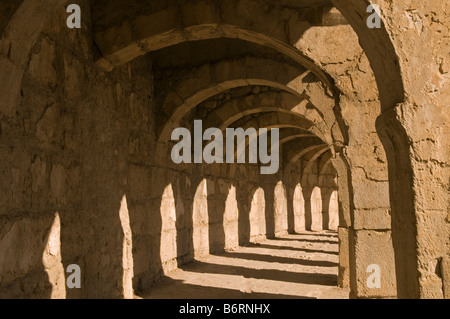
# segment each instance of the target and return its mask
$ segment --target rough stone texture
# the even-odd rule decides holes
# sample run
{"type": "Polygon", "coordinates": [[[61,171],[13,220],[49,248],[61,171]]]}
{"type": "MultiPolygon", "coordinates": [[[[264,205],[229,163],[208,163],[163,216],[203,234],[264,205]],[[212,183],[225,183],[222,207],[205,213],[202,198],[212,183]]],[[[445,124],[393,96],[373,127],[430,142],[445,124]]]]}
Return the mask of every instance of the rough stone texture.
{"type": "Polygon", "coordinates": [[[447,105],[449,98],[449,1],[380,0],[384,23],[381,29],[368,29],[365,23],[367,1],[359,0],[329,2],[248,0],[220,1],[78,1],[82,8],[82,29],[67,29],[65,8],[70,1],[21,1],[0,3],[0,161],[5,164],[0,167],[0,298],[130,298],[186,263],[268,238],[306,230],[339,230],[339,286],[349,288],[353,298],[449,298],[450,221],[448,203],[450,145],[448,140],[450,116],[447,105]],[[280,128],[280,171],[272,176],[260,175],[260,164],[174,164],[170,157],[172,129],[185,126],[192,132],[194,119],[203,119],[204,128],[280,128]],[[66,267],[76,263],[82,268],[82,289],[65,288],[66,267]],[[382,289],[367,288],[367,265],[378,264],[382,271],[382,289]]]}
{"type": "Polygon", "coordinates": [[[350,288],[350,257],[349,246],[350,248],[349,241],[349,230],[345,227],[339,227],[338,231],[339,247],[339,270],[338,283],[340,287],[346,288],[350,288]]]}
{"type": "Polygon", "coordinates": [[[356,16],[365,9],[363,1],[333,1],[355,29],[372,65],[379,89],[383,113],[379,119],[378,129],[388,156],[394,249],[396,253],[398,296],[404,298],[427,298],[442,297],[442,285],[437,285],[436,277],[426,275],[429,265],[435,263],[436,258],[448,256],[449,246],[449,235],[448,220],[441,218],[448,210],[448,156],[449,146],[447,137],[448,133],[448,102],[449,86],[447,65],[449,44],[441,34],[448,34],[449,24],[448,12],[449,8],[448,1],[421,2],[417,1],[401,1],[394,4],[390,1],[380,1],[385,27],[374,32],[365,28],[356,16]],[[438,239],[430,248],[425,243],[435,227],[447,227],[446,234],[438,239]],[[419,218],[419,213],[429,214],[431,218],[419,218]],[[386,50],[372,50],[379,45],[385,46],[386,50]],[[424,204],[431,202],[426,198],[436,198],[425,209],[424,204]],[[423,148],[424,142],[429,144],[424,155],[423,148]],[[416,72],[419,66],[425,72],[416,72]],[[442,176],[445,182],[439,182],[442,176]]]}
{"type": "Polygon", "coordinates": [[[358,231],[353,232],[355,247],[355,254],[357,278],[355,295],[361,298],[368,297],[376,297],[383,298],[396,296],[396,286],[395,275],[394,258],[391,235],[390,231],[383,232],[368,230],[358,231]],[[381,280],[381,288],[370,288],[367,284],[367,280],[371,273],[368,273],[367,270],[370,265],[378,265],[381,270],[380,276],[381,280]],[[371,246],[371,250],[366,248],[371,246]]]}
{"type": "Polygon", "coordinates": [[[276,185],[274,192],[274,197],[275,231],[275,236],[281,236],[286,234],[288,229],[287,224],[287,198],[285,186],[281,183],[276,185]]]}
{"type": "Polygon", "coordinates": [[[264,191],[262,188],[258,188],[255,192],[252,199],[251,204],[251,209],[249,213],[250,227],[250,241],[256,243],[266,238],[266,229],[265,206],[265,202],[264,191]]]}
{"type": "Polygon", "coordinates": [[[441,261],[441,274],[443,282],[444,298],[449,300],[450,296],[450,258],[447,256],[448,257],[444,257],[441,261]]]}
{"type": "Polygon", "coordinates": [[[305,200],[303,196],[302,188],[300,184],[298,184],[295,188],[293,198],[294,220],[294,232],[298,233],[302,231],[306,230],[305,215],[305,200]]]}

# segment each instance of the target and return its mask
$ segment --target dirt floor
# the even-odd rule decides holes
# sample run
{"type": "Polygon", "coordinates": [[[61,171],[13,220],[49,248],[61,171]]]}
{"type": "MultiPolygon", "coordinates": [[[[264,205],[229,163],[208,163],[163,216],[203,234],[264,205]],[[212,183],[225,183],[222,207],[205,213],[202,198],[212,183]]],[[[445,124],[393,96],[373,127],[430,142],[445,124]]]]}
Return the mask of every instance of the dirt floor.
{"type": "Polygon", "coordinates": [[[252,244],[246,247],[240,247],[234,251],[209,256],[203,259],[187,265],[169,274],[142,297],[148,299],[250,299],[305,298],[332,299],[347,299],[349,294],[348,290],[337,288],[338,256],[338,243],[337,234],[332,232],[306,232],[301,234],[289,235],[280,238],[265,240],[258,244],[252,244]]]}

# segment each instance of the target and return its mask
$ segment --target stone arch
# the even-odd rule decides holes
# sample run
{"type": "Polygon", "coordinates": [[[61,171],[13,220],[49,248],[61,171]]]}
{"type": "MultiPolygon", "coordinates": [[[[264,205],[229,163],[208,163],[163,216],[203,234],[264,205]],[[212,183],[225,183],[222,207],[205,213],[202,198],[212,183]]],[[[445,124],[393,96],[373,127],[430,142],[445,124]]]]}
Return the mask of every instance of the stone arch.
{"type": "Polygon", "coordinates": [[[15,115],[16,108],[19,102],[20,95],[20,91],[30,52],[37,42],[41,32],[50,18],[48,12],[56,9],[60,2],[56,0],[47,0],[38,2],[31,0],[16,1],[9,9],[10,11],[3,22],[4,26],[3,30],[0,30],[0,70],[0,82],[4,84],[0,88],[0,104],[3,106],[1,111],[5,116],[12,117],[15,115]]]}
{"type": "Polygon", "coordinates": [[[329,157],[321,166],[319,171],[319,175],[323,175],[328,168],[332,165],[332,157],[329,157]]]}
{"type": "MultiPolygon", "coordinates": [[[[328,132],[322,132],[315,126],[308,122],[300,121],[298,115],[292,112],[280,112],[276,110],[271,112],[261,112],[256,116],[245,116],[233,123],[232,127],[241,127],[245,129],[253,127],[266,128],[278,128],[282,129],[295,128],[299,131],[303,132],[319,139],[324,143],[332,143],[331,137],[328,132]]],[[[220,128],[226,129],[224,126],[220,128]]]]}
{"type": "MultiPolygon", "coordinates": [[[[222,132],[228,127],[232,126],[233,122],[238,122],[242,117],[249,116],[256,114],[260,114],[269,113],[276,114],[278,113],[293,116],[297,120],[299,127],[315,129],[313,126],[300,115],[297,113],[287,110],[277,108],[273,107],[274,108],[260,108],[248,110],[244,112],[238,114],[234,116],[220,126],[219,128],[222,132]]],[[[327,133],[323,133],[320,129],[318,131],[321,133],[320,136],[323,136],[327,133]]],[[[213,127],[212,125],[207,127],[213,127]]]]}
{"type": "Polygon", "coordinates": [[[328,96],[325,88],[319,82],[304,83],[304,79],[309,74],[305,70],[268,59],[246,57],[238,60],[220,62],[213,64],[208,64],[192,71],[188,77],[178,81],[170,88],[169,92],[160,99],[162,117],[157,122],[162,124],[157,128],[159,142],[170,140],[170,134],[182,118],[204,101],[213,96],[233,88],[252,85],[273,87],[290,93],[303,99],[304,95],[315,97],[320,95],[316,108],[323,117],[325,123],[334,123],[335,117],[333,111],[336,102],[332,97],[328,96]]]}
{"type": "MultiPolygon", "coordinates": [[[[323,141],[315,135],[311,134],[296,134],[289,135],[290,133],[283,134],[288,128],[291,133],[291,130],[296,130],[301,133],[305,130],[295,125],[289,124],[274,124],[263,126],[268,130],[279,128],[282,136],[287,134],[288,136],[280,140],[278,144],[280,153],[281,154],[284,145],[287,145],[288,150],[286,158],[290,158],[292,152],[297,152],[294,154],[299,156],[296,161],[292,163],[293,166],[300,158],[308,153],[318,145],[321,146],[326,146],[327,144],[323,143],[323,141]],[[302,151],[298,152],[299,147],[306,147],[302,151]],[[302,145],[297,143],[302,142],[302,145]]],[[[245,147],[247,147],[250,141],[247,138],[245,142],[245,147]]],[[[244,128],[253,127],[251,124],[247,124],[244,128]]],[[[260,137],[260,132],[257,130],[257,137],[260,137]]],[[[269,145],[270,153],[272,150],[272,145],[269,145]]],[[[236,155],[237,149],[235,155],[236,155]]]]}
{"type": "Polygon", "coordinates": [[[297,134],[288,133],[282,135],[287,135],[280,138],[280,145],[282,145],[289,142],[293,140],[306,138],[308,137],[312,137],[312,135],[308,134],[297,134]]]}
{"type": "Polygon", "coordinates": [[[238,0],[237,3],[225,1],[219,6],[213,0],[203,0],[192,2],[178,2],[163,6],[148,4],[143,5],[136,0],[124,7],[119,0],[114,1],[100,1],[93,7],[94,28],[94,39],[96,44],[103,56],[98,60],[98,64],[108,69],[120,65],[148,52],[175,45],[185,41],[193,41],[218,38],[231,38],[240,39],[273,48],[296,61],[314,73],[331,88],[332,81],[330,77],[323,72],[319,66],[301,52],[301,48],[295,45],[297,40],[310,25],[297,11],[278,6],[273,6],[269,8],[254,0],[238,0]],[[113,7],[128,18],[111,17],[105,16],[103,12],[105,6],[113,7]],[[155,19],[162,22],[158,26],[154,24],[155,19]],[[236,7],[242,8],[237,15],[236,7]],[[283,23],[287,19],[290,23],[283,23]]]}
{"type": "MultiPolygon", "coordinates": [[[[241,127],[245,130],[249,128],[259,127],[269,129],[278,128],[281,130],[279,146],[281,149],[285,143],[295,144],[293,143],[303,139],[305,143],[300,144],[300,147],[307,147],[313,144],[328,145],[323,141],[326,139],[328,143],[332,144],[331,137],[324,136],[313,126],[308,130],[298,122],[298,118],[296,114],[273,111],[275,112],[262,112],[258,113],[258,116],[254,116],[242,115],[241,117],[237,116],[235,122],[230,124],[232,126],[241,127]]],[[[290,150],[297,153],[293,155],[297,155],[299,147],[298,146],[292,146],[290,150]]],[[[247,147],[250,141],[246,139],[245,146],[247,147]]],[[[219,129],[223,130],[226,128],[223,124],[219,129]]],[[[259,131],[256,132],[256,138],[260,135],[259,131]]]]}
{"type": "MultiPolygon", "coordinates": [[[[311,161],[311,165],[320,155],[327,151],[330,151],[330,147],[322,139],[315,134],[307,134],[305,129],[301,125],[295,124],[297,118],[291,114],[280,114],[284,116],[277,117],[269,113],[262,113],[262,114],[254,118],[248,120],[244,118],[235,125],[244,129],[255,127],[263,127],[268,129],[279,128],[281,131],[280,137],[283,137],[279,143],[280,150],[282,150],[284,144],[288,144],[288,154],[284,160],[293,166],[299,159],[315,150],[314,157],[311,161]],[[298,144],[298,143],[301,139],[304,143],[298,144]],[[290,162],[289,159],[293,159],[290,162]]],[[[246,139],[245,146],[247,147],[250,141],[246,139]]],[[[257,137],[261,133],[257,131],[257,137]]]]}
{"type": "Polygon", "coordinates": [[[404,101],[404,89],[399,60],[388,31],[387,26],[383,23],[381,28],[375,28],[371,29],[367,27],[367,23],[364,17],[368,17],[367,12],[367,8],[371,3],[367,0],[353,0],[350,2],[342,0],[332,0],[333,3],[350,24],[359,38],[360,44],[371,63],[371,67],[374,73],[380,93],[380,99],[382,106],[382,111],[391,108],[404,101]]]}
{"type": "Polygon", "coordinates": [[[27,61],[29,53],[32,48],[35,44],[42,30],[50,18],[49,12],[56,9],[60,4],[60,2],[56,0],[46,0],[38,2],[31,0],[24,0],[20,1],[17,1],[11,9],[14,13],[10,15],[9,21],[5,23],[3,31],[5,37],[0,40],[0,47],[7,48],[6,54],[14,63],[20,67],[23,67],[27,61]]]}
{"type": "Polygon", "coordinates": [[[331,130],[331,123],[326,124],[323,118],[324,116],[309,100],[306,96],[301,98],[284,91],[280,92],[272,92],[263,92],[247,97],[243,97],[224,102],[207,116],[205,120],[206,127],[217,127],[223,131],[227,127],[231,126],[235,122],[246,116],[250,116],[259,113],[280,112],[288,114],[295,114],[301,119],[305,119],[310,122],[305,122],[307,127],[314,125],[325,135],[331,130]]]}
{"type": "MultiPolygon", "coordinates": [[[[310,153],[311,153],[315,154],[312,156],[317,156],[315,155],[319,154],[317,157],[329,150],[329,146],[325,144],[315,144],[303,149],[299,152],[298,151],[290,156],[289,155],[289,160],[288,162],[290,166],[292,166],[296,164],[301,158],[310,153]]],[[[313,161],[309,163],[313,163],[315,161],[313,161]]]]}
{"type": "MultiPolygon", "coordinates": [[[[320,148],[312,153],[312,157],[308,160],[306,165],[304,166],[303,171],[304,173],[309,171],[309,170],[313,164],[317,161],[320,156],[329,151],[329,148],[325,147],[321,148],[320,148]]],[[[306,174],[303,174],[303,181],[301,182],[305,182],[304,181],[306,174]]],[[[321,175],[319,174],[318,174],[319,176],[321,175]]],[[[295,158],[298,156],[294,157],[295,158]]]]}

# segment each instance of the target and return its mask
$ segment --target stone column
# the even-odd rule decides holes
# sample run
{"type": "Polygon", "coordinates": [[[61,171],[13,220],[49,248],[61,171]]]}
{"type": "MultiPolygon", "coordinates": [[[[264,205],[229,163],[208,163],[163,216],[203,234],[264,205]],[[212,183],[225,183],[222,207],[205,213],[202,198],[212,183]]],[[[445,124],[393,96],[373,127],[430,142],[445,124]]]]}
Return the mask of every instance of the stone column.
{"type": "Polygon", "coordinates": [[[338,156],[332,159],[332,165],[336,170],[337,174],[339,201],[339,226],[338,230],[339,246],[339,264],[338,285],[343,288],[350,288],[350,271],[349,248],[349,228],[351,224],[350,199],[349,186],[349,180],[348,167],[345,159],[340,153],[338,156]]]}
{"type": "Polygon", "coordinates": [[[402,298],[443,298],[444,294],[443,287],[445,282],[442,268],[442,260],[449,257],[449,244],[448,185],[449,176],[448,163],[448,135],[449,129],[445,125],[449,116],[441,108],[430,105],[426,107],[417,107],[414,103],[408,102],[397,105],[394,109],[384,112],[377,121],[377,127],[388,156],[392,219],[393,241],[395,252],[395,263],[397,275],[398,296],[402,298]]]}

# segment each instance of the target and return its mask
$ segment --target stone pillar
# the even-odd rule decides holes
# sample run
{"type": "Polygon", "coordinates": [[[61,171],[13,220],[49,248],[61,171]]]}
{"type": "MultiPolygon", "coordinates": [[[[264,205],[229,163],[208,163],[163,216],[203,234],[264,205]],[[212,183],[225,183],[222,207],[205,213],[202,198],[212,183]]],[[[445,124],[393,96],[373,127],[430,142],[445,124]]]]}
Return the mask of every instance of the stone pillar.
{"type": "MultiPolygon", "coordinates": [[[[236,249],[239,245],[239,222],[238,218],[239,214],[238,209],[238,205],[236,197],[236,187],[232,186],[228,188],[228,192],[227,197],[225,203],[225,207],[223,215],[224,245],[225,250],[229,250],[236,249]]],[[[245,237],[250,237],[247,233],[245,237]]],[[[246,240],[250,240],[246,238],[246,240]]]]}
{"type": "Polygon", "coordinates": [[[312,188],[308,186],[310,185],[305,185],[302,190],[303,194],[305,209],[304,217],[305,215],[304,221],[305,219],[305,228],[308,232],[312,230],[312,217],[311,204],[311,200],[312,188]]]}
{"type": "Polygon", "coordinates": [[[280,181],[274,188],[274,211],[275,223],[274,221],[275,229],[275,236],[282,236],[286,235],[288,231],[288,227],[287,196],[286,189],[285,185],[280,181]]]}
{"type": "Polygon", "coordinates": [[[313,188],[310,199],[311,213],[311,230],[314,231],[319,231],[323,230],[322,226],[322,212],[323,214],[322,197],[321,188],[317,186],[313,188]]]}
{"type": "Polygon", "coordinates": [[[350,272],[349,249],[349,233],[348,228],[344,227],[338,227],[339,251],[339,265],[338,282],[338,286],[344,288],[350,288],[350,272]]]}
{"type": "Polygon", "coordinates": [[[306,230],[305,225],[305,200],[304,200],[302,188],[300,184],[297,184],[296,188],[295,189],[293,197],[294,223],[294,229],[297,234],[306,230]]]}
{"type": "Polygon", "coordinates": [[[329,230],[333,230],[334,231],[338,229],[339,223],[339,203],[338,194],[337,190],[331,189],[331,193],[329,203],[328,209],[329,221],[328,226],[329,230]]]}
{"type": "Polygon", "coordinates": [[[252,198],[250,211],[249,215],[250,223],[250,242],[258,242],[266,238],[266,227],[265,212],[266,206],[265,202],[264,191],[262,188],[258,188],[253,194],[252,198]]]}
{"type": "Polygon", "coordinates": [[[328,187],[321,187],[321,191],[322,211],[322,229],[325,230],[329,230],[330,213],[329,209],[330,207],[330,203],[332,192],[330,188],[328,187]]]}
{"type": "Polygon", "coordinates": [[[449,173],[448,166],[444,164],[448,159],[448,130],[443,110],[430,105],[426,108],[422,107],[417,107],[412,103],[398,104],[394,109],[384,112],[377,121],[377,128],[387,153],[389,164],[390,193],[391,197],[393,242],[395,251],[395,263],[397,275],[398,294],[399,298],[444,298],[443,278],[440,260],[447,257],[449,244],[448,185],[449,173]]]}
{"type": "Polygon", "coordinates": [[[446,299],[450,299],[450,256],[445,256],[441,261],[440,269],[441,271],[443,283],[444,297],[446,299]]]}
{"type": "Polygon", "coordinates": [[[224,250],[225,244],[225,229],[228,224],[225,220],[226,208],[226,202],[230,186],[224,181],[220,180],[217,182],[211,177],[208,181],[208,194],[209,238],[209,252],[213,254],[224,250]]]}
{"type": "Polygon", "coordinates": [[[354,243],[351,247],[355,268],[351,279],[352,297],[361,298],[391,298],[396,296],[396,289],[394,259],[394,254],[391,235],[391,225],[389,205],[388,186],[388,181],[373,181],[366,179],[365,174],[357,169],[352,169],[352,175],[353,205],[354,205],[352,225],[350,233],[351,238],[350,243],[354,243]],[[381,286],[375,288],[371,287],[367,284],[367,280],[370,275],[367,269],[373,265],[381,269],[381,286]]]}
{"type": "Polygon", "coordinates": [[[208,184],[205,178],[198,186],[195,194],[193,206],[193,237],[194,255],[195,259],[200,259],[208,255],[210,251],[209,230],[208,200],[207,202],[208,192],[212,191],[208,188],[208,184]]]}
{"type": "Polygon", "coordinates": [[[341,154],[337,154],[338,156],[332,159],[332,164],[337,173],[339,208],[339,226],[338,230],[339,244],[339,264],[338,285],[343,288],[350,288],[350,271],[351,273],[349,255],[349,228],[351,223],[350,199],[348,165],[346,159],[341,154]]]}
{"type": "Polygon", "coordinates": [[[387,181],[367,178],[367,173],[370,173],[370,168],[361,169],[356,166],[353,170],[345,156],[341,155],[333,160],[333,164],[338,174],[339,194],[339,231],[340,253],[339,284],[344,287],[350,285],[352,298],[390,298],[396,296],[395,277],[395,270],[393,260],[393,251],[390,228],[388,185],[387,181]],[[381,288],[372,288],[368,286],[367,280],[370,275],[367,271],[372,264],[381,268],[381,288]]]}

